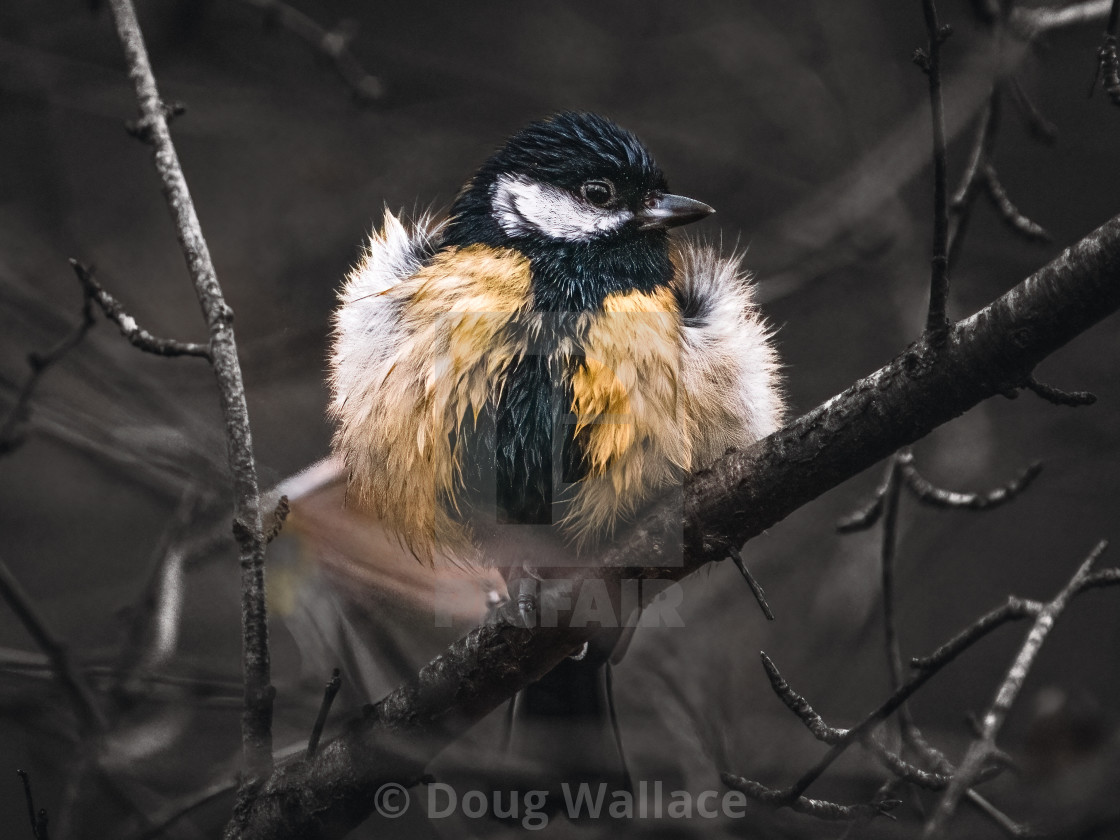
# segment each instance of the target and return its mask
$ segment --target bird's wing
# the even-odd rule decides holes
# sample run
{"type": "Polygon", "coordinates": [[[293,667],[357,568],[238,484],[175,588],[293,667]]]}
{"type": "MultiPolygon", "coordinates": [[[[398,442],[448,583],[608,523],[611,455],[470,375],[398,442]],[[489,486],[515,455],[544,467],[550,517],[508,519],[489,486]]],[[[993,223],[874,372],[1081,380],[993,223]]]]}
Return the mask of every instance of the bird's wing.
{"type": "Polygon", "coordinates": [[[702,469],[730,448],[742,448],[775,431],[782,421],[785,408],[779,374],[779,360],[773,344],[773,330],[760,313],[755,300],[755,287],[738,254],[726,258],[709,246],[684,241],[674,254],[674,277],[682,318],[680,367],[678,376],[683,392],[683,414],[693,441],[693,470],[702,469]]]}
{"type": "Polygon", "coordinates": [[[333,393],[332,412],[337,415],[344,403],[370,379],[371,373],[381,369],[399,342],[400,324],[399,301],[388,293],[401,282],[414,275],[434,253],[444,226],[426,214],[408,226],[386,209],[381,229],[372,231],[360,262],[349,274],[340,292],[340,304],[334,316],[331,381],[333,393]]]}
{"type": "Polygon", "coordinates": [[[514,316],[529,305],[530,275],[528,259],[510,250],[479,246],[434,248],[440,231],[422,223],[407,228],[389,214],[381,230],[372,236],[364,260],[347,278],[336,320],[331,360],[332,414],[337,423],[334,445],[349,473],[348,504],[374,513],[426,561],[437,547],[451,548],[453,554],[466,547],[466,532],[446,508],[456,503],[462,477],[455,431],[466,422],[473,422],[490,401],[504,367],[525,354],[525,340],[506,329],[514,316]]]}

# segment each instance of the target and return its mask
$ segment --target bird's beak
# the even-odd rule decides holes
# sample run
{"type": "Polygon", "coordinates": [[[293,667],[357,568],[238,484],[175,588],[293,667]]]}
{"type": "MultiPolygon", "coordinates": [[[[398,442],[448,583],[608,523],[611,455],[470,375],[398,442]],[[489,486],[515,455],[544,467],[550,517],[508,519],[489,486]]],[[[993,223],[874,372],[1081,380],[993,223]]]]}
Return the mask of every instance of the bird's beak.
{"type": "Polygon", "coordinates": [[[702,219],[715,212],[714,208],[700,201],[674,194],[652,195],[635,214],[641,230],[681,226],[702,219]]]}

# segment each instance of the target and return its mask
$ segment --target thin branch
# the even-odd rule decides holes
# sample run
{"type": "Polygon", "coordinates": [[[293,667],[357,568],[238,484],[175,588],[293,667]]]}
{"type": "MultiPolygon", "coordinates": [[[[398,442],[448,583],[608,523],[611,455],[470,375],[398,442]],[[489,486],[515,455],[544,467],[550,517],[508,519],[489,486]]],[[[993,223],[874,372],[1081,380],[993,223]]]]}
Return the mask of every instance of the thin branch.
{"type": "Polygon", "coordinates": [[[934,219],[929,308],[926,329],[928,334],[935,339],[944,339],[948,328],[947,305],[949,290],[948,240],[949,230],[947,191],[947,160],[944,111],[941,87],[941,46],[951,33],[951,28],[939,24],[934,0],[922,0],[922,4],[928,39],[927,51],[915,54],[915,60],[928,76],[933,138],[934,219]]]}
{"type": "MultiPolygon", "coordinates": [[[[1031,602],[1010,598],[1007,606],[988,614],[929,656],[912,662],[918,667],[918,672],[856,726],[846,731],[827,754],[789,789],[791,797],[801,795],[849,746],[862,738],[889,716],[933,676],[951,662],[965,650],[1002,624],[1031,614],[1031,602]]],[[[1120,584],[1120,571],[1111,569],[1096,575],[1091,575],[1080,581],[1073,594],[1077,594],[1088,589],[1120,584]]]]}
{"type": "Polygon", "coordinates": [[[839,533],[846,534],[868,529],[877,523],[883,511],[884,498],[890,487],[892,474],[893,476],[895,467],[893,457],[887,467],[883,481],[877,487],[870,501],[857,511],[843,518],[837,523],[836,528],[839,533]]]}
{"type": "MultiPolygon", "coordinates": [[[[897,514],[900,488],[905,486],[920,499],[962,501],[964,494],[952,494],[934,487],[922,478],[913,465],[914,457],[907,448],[896,453],[889,461],[884,481],[877,490],[872,504],[840,524],[868,522],[873,523],[882,515],[884,520],[881,545],[881,567],[886,649],[892,691],[897,691],[903,681],[901,654],[894,615],[894,562],[897,539],[897,514]]],[[[903,744],[934,765],[938,772],[931,773],[904,761],[870,736],[861,741],[898,779],[929,789],[943,790],[955,769],[942,754],[927,743],[910,714],[908,704],[904,703],[899,707],[899,726],[903,744]]],[[[843,734],[843,730],[827,727],[804,699],[792,692],[764,654],[764,663],[773,688],[814,734],[827,743],[835,743],[843,734]],[[830,737],[821,737],[821,731],[830,737]]],[[[1037,464],[1017,481],[996,493],[983,495],[988,507],[1021,492],[1037,473],[1037,464]]],[[[967,793],[971,802],[1004,829],[1017,824],[989,803],[971,788],[967,793]]],[[[975,152],[980,156],[990,124],[989,114],[983,119],[975,152]]],[[[963,190],[972,176],[966,175],[963,190]]]]}
{"type": "Polygon", "coordinates": [[[996,824],[1009,838],[1028,838],[1036,836],[1036,831],[1028,824],[1020,823],[1014,820],[993,804],[985,797],[974,789],[970,788],[967,793],[967,797],[972,804],[996,824]]]}
{"type": "MultiPolygon", "coordinates": [[[[884,637],[891,691],[897,691],[903,680],[903,670],[895,616],[895,595],[894,578],[897,541],[897,521],[901,487],[901,468],[904,460],[912,461],[912,455],[907,449],[893,455],[887,483],[888,489],[884,499],[884,511],[880,551],[881,591],[883,603],[884,637]]],[[[907,715],[904,725],[911,723],[907,715]]]]}
{"type": "Polygon", "coordinates": [[[34,803],[29,774],[20,768],[15,771],[20,777],[24,789],[25,799],[29,814],[29,818],[32,835],[35,840],[49,840],[49,834],[48,827],[49,823],[47,811],[43,808],[36,811],[34,803]]]}
{"type": "Polygon", "coordinates": [[[341,687],[341,677],[339,668],[335,668],[325,688],[322,700],[312,732],[307,745],[306,754],[308,758],[313,757],[318,747],[325,724],[334,700],[341,687]]]}
{"type": "MultiPolygon", "coordinates": [[[[152,127],[142,119],[135,121],[126,121],[125,128],[128,134],[146,144],[152,144],[152,127]]],[[[168,125],[179,117],[186,113],[187,109],[184,103],[177,101],[161,103],[162,112],[168,125]]]]}
{"type": "Polygon", "coordinates": [[[210,361],[217,381],[226,428],[229,461],[234,487],[234,522],[239,544],[242,597],[243,668],[245,683],[245,706],[242,718],[242,738],[248,783],[268,775],[272,767],[272,711],[274,691],[270,683],[270,660],[264,575],[265,540],[262,528],[260,500],[246,400],[232,323],[233,313],[225,301],[166,122],[163,107],[132,0],[111,0],[111,8],[139,105],[140,119],[150,127],[154,161],[208,328],[210,361]]]}
{"type": "MultiPolygon", "coordinates": [[[[980,180],[979,176],[984,160],[990,152],[999,121],[998,114],[1000,97],[998,86],[994,86],[987,104],[982,113],[976,130],[976,134],[966,167],[961,177],[960,182],[950,201],[950,210],[955,213],[959,212],[974,192],[980,180]]],[[[954,238],[951,231],[950,239],[954,238]]]]}
{"type": "MultiPolygon", "coordinates": [[[[936,348],[925,339],[917,341],[887,365],[745,451],[730,453],[685,483],[683,511],[677,498],[654,503],[646,515],[574,574],[573,587],[592,577],[612,585],[623,578],[677,580],[726,555],[724,546],[744,544],[813,499],[986,399],[1021,384],[1042,359],[1120,307],[1120,216],[1102,226],[985,309],[951,328],[948,342],[936,348]]],[[[225,833],[226,840],[335,840],[371,813],[370,791],[388,780],[404,784],[422,775],[425,764],[445,745],[557,664],[597,632],[592,628],[567,626],[567,613],[559,614],[557,627],[523,628],[513,601],[495,611],[494,622],[471,631],[307,760],[280,765],[255,798],[240,802],[225,833]],[[406,755],[390,748],[403,738],[415,747],[406,755]]],[[[864,732],[908,698],[933,672],[923,670],[877,710],[864,732]]]]}
{"type": "Polygon", "coordinates": [[[1004,485],[985,492],[963,493],[943,489],[935,486],[920,474],[913,462],[913,455],[908,453],[901,459],[901,471],[907,487],[917,500],[924,504],[939,508],[975,511],[987,511],[1007,503],[1022,494],[1042,471],[1042,463],[1035,462],[1026,467],[1018,476],[1004,485]]]}
{"type": "MultiPolygon", "coordinates": [[[[948,267],[951,272],[956,265],[962,250],[975,202],[982,184],[982,172],[984,163],[991,157],[1002,119],[1002,85],[997,82],[993,86],[977,129],[967,165],[950,205],[952,215],[948,237],[948,267]]],[[[1002,27],[996,37],[1002,39],[1002,27]]]]}
{"type": "MultiPolygon", "coordinates": [[[[1010,596],[1004,605],[995,609],[971,624],[957,635],[927,656],[911,659],[911,666],[919,670],[938,669],[982,638],[1004,624],[1025,618],[1038,618],[1045,606],[1042,602],[1010,596]]],[[[1107,569],[1089,575],[1075,588],[1074,595],[1091,589],[1120,585],[1120,569],[1107,569]]]]}
{"type": "Polygon", "coordinates": [[[987,195],[1001,217],[1011,229],[1029,241],[1048,242],[1053,238],[1043,227],[1026,216],[1013,204],[999,180],[997,172],[992,164],[986,162],[982,173],[987,195]]]}
{"type": "Polygon", "coordinates": [[[1093,566],[1107,547],[1107,542],[1102,540],[1093,549],[1067,584],[1040,612],[983,721],[981,736],[971,744],[953,780],[942,797],[932,817],[926,824],[923,837],[934,838],[944,834],[965,790],[972,786],[995,746],[995,740],[1030,671],[1036,657],[1054,624],[1070,601],[1084,586],[1093,566]]]}
{"type": "MultiPolygon", "coordinates": [[[[846,735],[846,730],[828,725],[805,698],[792,689],[769,657],[762,651],[761,659],[772,688],[781,700],[820,742],[833,745],[846,735]]],[[[875,755],[897,778],[929,789],[940,790],[948,785],[948,774],[929,773],[904,760],[881,744],[869,735],[861,744],[875,755]]]]}
{"type": "Polygon", "coordinates": [[[799,796],[790,801],[785,801],[784,791],[776,791],[758,783],[730,773],[723,772],[719,775],[725,785],[741,791],[757,801],[768,804],[780,805],[821,820],[836,821],[862,820],[878,816],[889,816],[889,812],[902,803],[898,800],[889,799],[867,804],[843,805],[838,803],[799,796]]]}
{"type": "Polygon", "coordinates": [[[356,99],[365,102],[375,101],[385,96],[385,86],[377,76],[368,73],[349,48],[355,33],[353,25],[345,22],[332,31],[326,30],[308,16],[280,0],[240,0],[245,4],[255,7],[264,13],[266,24],[279,25],[303,40],[330,62],[340,77],[352,90],[356,99]]]}
{"type": "Polygon", "coordinates": [[[50,629],[4,561],[0,557],[0,594],[13,610],[25,628],[50,661],[54,674],[74,708],[82,728],[89,732],[103,732],[106,727],[105,718],[98,707],[88,686],[71,662],[67,648],[50,629]]]}
{"type": "Polygon", "coordinates": [[[764,652],[760,652],[760,657],[773,691],[786,706],[806,727],[818,740],[828,744],[834,744],[846,735],[846,730],[835,728],[828,725],[803,696],[794,691],[768,655],[764,652]]]}
{"type": "Polygon", "coordinates": [[[96,302],[106,317],[117,325],[121,333],[132,345],[145,352],[168,357],[191,356],[211,359],[208,345],[161,338],[156,337],[138,325],[134,318],[126,313],[119,301],[103,288],[94,277],[91,269],[87,268],[75,259],[70,259],[70,263],[80,282],[87,297],[96,302]]]}
{"type": "MultiPolygon", "coordinates": [[[[193,676],[147,671],[137,682],[145,687],[144,700],[181,703],[185,696],[218,708],[236,708],[242,692],[241,682],[225,680],[219,677],[193,676]],[[151,687],[166,689],[161,695],[152,696],[151,687]]],[[[53,678],[53,669],[49,659],[44,655],[9,649],[0,649],[0,671],[14,675],[38,678],[53,678]]],[[[123,690],[128,701],[139,699],[129,687],[118,688],[118,666],[114,664],[87,664],[77,670],[85,676],[92,691],[116,693],[123,690]]]]}
{"type": "Polygon", "coordinates": [[[10,453],[19,447],[24,440],[18,429],[29,417],[32,398],[41,379],[49,368],[60,361],[66,354],[80,343],[95,323],[92,310],[92,302],[88,293],[83,298],[81,322],[72,331],[46,352],[29,354],[27,358],[30,369],[28,376],[20,389],[13,405],[0,427],[0,456],[10,453]]]}
{"type": "MultiPolygon", "coordinates": [[[[749,789],[736,784],[732,785],[765,803],[780,807],[806,801],[803,795],[808,788],[852,743],[862,743],[900,779],[932,789],[950,789],[949,776],[958,781],[962,770],[954,771],[943,755],[920,740],[916,746],[933,761],[940,773],[927,773],[902,760],[874,740],[871,733],[936,673],[993,630],[1012,620],[1027,617],[1036,617],[1036,628],[1054,602],[1048,605],[1011,597],[1005,605],[983,616],[928,657],[911,661],[919,671],[875,710],[854,727],[842,730],[828,725],[805,698],[792,689],[766,654],[761,654],[762,662],[773,689],[782,701],[818,739],[832,747],[826,755],[793,785],[784,789],[772,789],[755,782],[747,782],[749,789]]],[[[1089,573],[1091,566],[1103,551],[1106,544],[1101,542],[1082,566],[1084,573],[1076,575],[1060,596],[1068,600],[1089,589],[1120,585],[1120,568],[1089,573]]],[[[958,795],[967,794],[975,804],[990,815],[993,810],[1003,819],[996,819],[1005,830],[1026,831],[980,797],[967,793],[972,786],[997,774],[1005,763],[987,764],[987,760],[1000,755],[992,744],[974,769],[958,795]]],[[[866,806],[845,806],[825,802],[828,813],[841,813],[830,809],[866,806]]],[[[1013,669],[1020,685],[1026,675],[1013,669]]]]}
{"type": "MultiPolygon", "coordinates": [[[[1029,825],[1017,822],[995,806],[974,788],[970,788],[966,793],[966,797],[974,807],[992,821],[1010,838],[1024,838],[1033,836],[1033,832],[1029,825]]],[[[937,773],[939,777],[950,778],[958,771],[940,751],[930,745],[916,728],[909,733],[909,746],[917,752],[937,773]]]]}
{"type": "MultiPolygon", "coordinates": [[[[932,789],[943,789],[947,784],[946,774],[929,774],[893,754],[872,737],[873,730],[896,710],[927,680],[929,675],[919,674],[897,690],[876,710],[853,728],[843,729],[829,726],[804,698],[795,692],[781,676],[773,662],[763,653],[763,663],[772,687],[786,705],[818,739],[832,747],[823,759],[806,773],[793,785],[778,792],[774,790],[766,801],[779,806],[787,805],[803,795],[829,765],[853,744],[859,743],[866,747],[893,773],[904,780],[932,789]]],[[[989,778],[999,772],[998,766],[985,770],[984,777],[989,778]]],[[[952,660],[947,659],[938,664],[938,670],[952,660]]]]}
{"type": "Polygon", "coordinates": [[[220,780],[176,803],[152,820],[152,825],[133,838],[133,840],[154,840],[166,834],[170,828],[181,820],[210,803],[237,790],[239,784],[238,780],[220,780]]]}
{"type": "Polygon", "coordinates": [[[1025,123],[1030,134],[1037,140],[1048,145],[1052,145],[1056,142],[1058,135],[1058,127],[1045,117],[1027,93],[1018,79],[1016,78],[1010,81],[1010,90],[1013,103],[1025,123]]]}
{"type": "Polygon", "coordinates": [[[117,661],[118,666],[113,694],[127,693],[126,686],[140,667],[146,671],[162,664],[171,656],[177,643],[183,599],[183,575],[186,558],[182,543],[188,525],[198,512],[201,498],[189,487],[182,495],[172,520],[164,530],[155,549],[147,582],[138,601],[129,611],[127,628],[117,661]]]}
{"type": "Polygon", "coordinates": [[[290,513],[290,506],[288,497],[285,495],[281,495],[273,509],[268,515],[264,523],[264,535],[266,543],[271,543],[279,536],[290,513]]]}
{"type": "Polygon", "coordinates": [[[1039,397],[1054,404],[1063,406],[1074,407],[1093,405],[1097,400],[1096,394],[1086,391],[1079,391],[1067,392],[1045,383],[1041,382],[1032,376],[1026,381],[1025,386],[1039,397]]]}
{"type": "Polygon", "coordinates": [[[729,555],[737,568],[746,581],[764,615],[768,620],[773,621],[775,617],[768,603],[763,589],[746,566],[740,551],[733,547],[729,551],[729,555]]]}

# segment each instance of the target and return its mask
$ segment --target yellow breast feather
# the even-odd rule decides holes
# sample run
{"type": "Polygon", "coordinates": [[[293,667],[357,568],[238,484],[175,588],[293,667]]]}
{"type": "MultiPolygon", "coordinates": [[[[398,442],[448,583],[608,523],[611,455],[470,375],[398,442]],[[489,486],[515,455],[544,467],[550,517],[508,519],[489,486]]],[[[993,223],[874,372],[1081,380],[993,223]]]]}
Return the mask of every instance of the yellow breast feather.
{"type": "Polygon", "coordinates": [[[672,286],[652,293],[632,292],[607,296],[602,311],[591,316],[584,349],[586,363],[574,374],[572,409],[589,473],[575,486],[564,526],[581,542],[608,535],[656,495],[679,483],[687,474],[705,468],[731,448],[743,448],[779,428],[785,409],[772,331],[754,301],[754,284],[737,256],[723,257],[711,247],[683,242],[674,253],[672,286]]]}
{"type": "Polygon", "coordinates": [[[600,311],[590,315],[583,345],[584,360],[572,377],[572,410],[587,473],[576,487],[564,524],[579,541],[607,534],[659,488],[678,480],[691,463],[691,448],[681,416],[680,367],[681,319],[674,291],[664,287],[649,293],[637,291],[608,295],[600,311]]]}

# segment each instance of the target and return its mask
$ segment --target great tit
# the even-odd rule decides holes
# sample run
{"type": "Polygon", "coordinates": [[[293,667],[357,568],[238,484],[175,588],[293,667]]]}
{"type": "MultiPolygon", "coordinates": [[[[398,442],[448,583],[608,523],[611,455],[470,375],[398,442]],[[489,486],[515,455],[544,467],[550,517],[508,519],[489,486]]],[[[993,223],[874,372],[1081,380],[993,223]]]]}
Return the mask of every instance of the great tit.
{"type": "MultiPolygon", "coordinates": [[[[443,221],[426,214],[407,222],[387,211],[341,291],[330,361],[334,447],[348,471],[347,505],[376,517],[424,561],[439,555],[502,566],[511,581],[545,562],[575,566],[659,495],[732,448],[741,448],[777,429],[784,409],[772,331],[758,311],[750,278],[737,257],[723,257],[712,247],[669,239],[669,229],[706,218],[714,210],[700,201],[673,194],[649,151],[632,133],[592,113],[562,113],[529,125],[508,139],[462,188],[443,221]]],[[[559,717],[609,713],[603,669],[617,634],[546,678],[548,696],[524,695],[521,706],[559,717]]]]}

